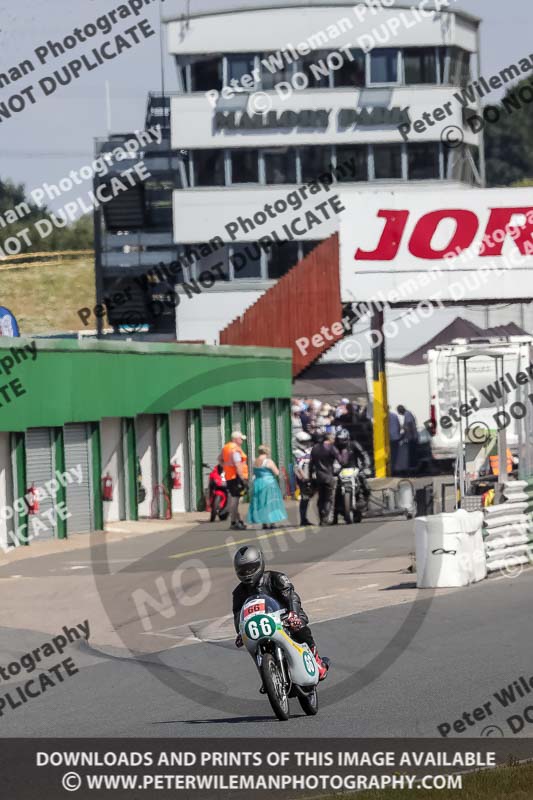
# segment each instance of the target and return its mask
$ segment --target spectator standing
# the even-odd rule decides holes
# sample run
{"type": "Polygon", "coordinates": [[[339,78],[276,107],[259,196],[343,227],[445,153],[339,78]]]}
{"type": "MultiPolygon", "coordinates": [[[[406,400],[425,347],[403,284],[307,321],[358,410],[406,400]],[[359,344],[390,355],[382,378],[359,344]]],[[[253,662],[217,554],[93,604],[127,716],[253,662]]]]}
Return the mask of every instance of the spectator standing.
{"type": "Polygon", "coordinates": [[[254,478],[252,490],[252,495],[247,517],[247,522],[253,524],[262,522],[263,529],[275,529],[275,523],[287,519],[287,515],[278,481],[279,473],[278,467],[270,457],[270,450],[268,446],[260,445],[258,449],[258,456],[255,460],[253,466],[254,478]]]}
{"type": "Polygon", "coordinates": [[[311,416],[308,409],[308,405],[306,403],[302,403],[301,407],[300,418],[302,429],[304,432],[308,433],[311,425],[311,416]]]}
{"type": "Polygon", "coordinates": [[[223,467],[226,478],[226,484],[229,498],[228,503],[228,508],[230,515],[230,530],[245,530],[246,526],[241,519],[238,508],[240,498],[248,487],[248,472],[247,457],[242,448],[243,441],[247,438],[240,431],[232,431],[230,442],[224,444],[219,460],[223,467]]]}
{"type": "Polygon", "coordinates": [[[397,410],[400,419],[402,438],[407,442],[408,450],[408,468],[410,472],[416,469],[416,461],[418,438],[417,422],[415,416],[402,405],[398,405],[397,410]]]}
{"type": "Polygon", "coordinates": [[[291,413],[292,435],[294,436],[302,430],[301,411],[301,407],[294,399],[291,409],[291,413]]]}
{"type": "Polygon", "coordinates": [[[394,475],[396,470],[399,445],[401,438],[401,427],[400,420],[396,412],[395,412],[389,408],[388,418],[390,447],[391,457],[391,474],[394,475]]]}
{"type": "Polygon", "coordinates": [[[345,414],[346,414],[349,401],[347,398],[342,398],[335,412],[335,417],[338,418],[345,414]]]}
{"type": "Polygon", "coordinates": [[[333,443],[335,435],[326,435],[321,442],[315,444],[311,451],[310,468],[311,480],[315,482],[318,490],[318,509],[320,525],[330,524],[333,498],[336,484],[335,465],[341,463],[341,456],[333,443]]]}
{"type": "Polygon", "coordinates": [[[296,478],[300,494],[299,512],[301,526],[308,526],[312,524],[308,519],[307,515],[309,503],[313,495],[313,491],[310,476],[310,464],[312,445],[311,435],[302,431],[296,435],[296,445],[293,451],[296,478]]]}

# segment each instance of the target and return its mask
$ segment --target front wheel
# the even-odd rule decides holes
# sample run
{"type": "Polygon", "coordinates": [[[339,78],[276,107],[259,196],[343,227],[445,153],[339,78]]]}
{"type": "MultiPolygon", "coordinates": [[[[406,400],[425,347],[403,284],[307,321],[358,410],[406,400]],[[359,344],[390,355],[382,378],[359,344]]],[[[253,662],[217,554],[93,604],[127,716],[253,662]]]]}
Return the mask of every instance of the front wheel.
{"type": "Polygon", "coordinates": [[[302,708],[306,715],[316,715],[318,711],[318,694],[315,686],[312,691],[308,694],[299,694],[298,696],[299,702],[302,708]]]}
{"type": "Polygon", "coordinates": [[[344,517],[346,524],[351,524],[352,500],[352,495],[350,491],[346,491],[343,497],[343,511],[344,517]]]}
{"type": "Polygon", "coordinates": [[[289,708],[289,702],[286,689],[280,670],[274,658],[271,654],[264,654],[261,665],[261,675],[264,687],[268,697],[271,706],[277,718],[281,721],[287,721],[290,715],[289,708]]]}

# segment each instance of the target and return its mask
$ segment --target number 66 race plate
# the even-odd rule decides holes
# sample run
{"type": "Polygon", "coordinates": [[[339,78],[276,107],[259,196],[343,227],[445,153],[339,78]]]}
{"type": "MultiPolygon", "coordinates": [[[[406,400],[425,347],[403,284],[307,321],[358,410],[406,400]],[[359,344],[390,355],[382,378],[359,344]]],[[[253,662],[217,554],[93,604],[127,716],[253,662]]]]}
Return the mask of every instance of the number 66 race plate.
{"type": "Polygon", "coordinates": [[[265,611],[265,602],[262,598],[261,600],[253,600],[249,605],[246,605],[243,612],[243,616],[245,619],[253,614],[265,611]]]}

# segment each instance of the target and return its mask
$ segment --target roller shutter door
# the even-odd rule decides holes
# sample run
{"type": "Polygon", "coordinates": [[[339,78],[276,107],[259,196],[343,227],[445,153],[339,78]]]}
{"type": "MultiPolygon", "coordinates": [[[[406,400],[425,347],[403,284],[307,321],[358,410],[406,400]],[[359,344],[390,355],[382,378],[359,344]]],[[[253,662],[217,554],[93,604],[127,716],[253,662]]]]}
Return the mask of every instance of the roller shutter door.
{"type": "Polygon", "coordinates": [[[65,470],[73,480],[66,487],[66,501],[69,514],[67,521],[67,534],[92,531],[94,526],[92,504],[89,434],[88,426],[84,423],[65,425],[64,432],[65,470]],[[78,480],[81,468],[81,482],[78,480]]]}
{"type": "Polygon", "coordinates": [[[272,444],[272,437],[271,414],[271,402],[268,400],[263,400],[261,403],[262,435],[262,444],[268,445],[273,451],[272,444]]]}
{"type": "Polygon", "coordinates": [[[242,420],[242,416],[241,407],[239,403],[234,403],[231,410],[232,418],[232,430],[241,430],[242,420]]]}
{"type": "Polygon", "coordinates": [[[202,451],[202,462],[208,466],[203,467],[203,486],[207,487],[209,474],[214,467],[218,462],[218,458],[221,452],[223,445],[221,427],[221,414],[219,408],[211,407],[205,407],[201,411],[202,451]]]}
{"type": "Polygon", "coordinates": [[[257,433],[258,435],[255,412],[256,410],[257,404],[252,403],[248,403],[247,406],[248,430],[247,451],[248,458],[250,462],[258,455],[257,450],[257,433]]]}
{"type": "MultiPolygon", "coordinates": [[[[36,428],[27,430],[26,437],[26,472],[27,488],[32,486],[41,489],[41,493],[46,492],[46,497],[39,497],[39,510],[37,514],[28,516],[28,532],[31,537],[35,536],[40,539],[53,538],[56,534],[56,524],[43,515],[55,507],[54,497],[44,485],[56,477],[54,473],[54,461],[52,431],[48,428],[36,428]],[[38,520],[42,524],[35,527],[34,522],[38,520]],[[42,527],[46,525],[46,531],[42,527]]],[[[55,520],[55,515],[49,515],[55,520]]]]}

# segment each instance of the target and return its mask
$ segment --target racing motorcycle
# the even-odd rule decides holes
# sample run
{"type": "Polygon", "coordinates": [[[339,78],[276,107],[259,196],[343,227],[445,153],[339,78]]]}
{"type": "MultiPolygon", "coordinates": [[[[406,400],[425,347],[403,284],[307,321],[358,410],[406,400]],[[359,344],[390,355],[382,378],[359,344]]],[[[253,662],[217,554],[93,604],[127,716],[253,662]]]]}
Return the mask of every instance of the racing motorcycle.
{"type": "MultiPolygon", "coordinates": [[[[207,494],[207,508],[210,512],[210,522],[215,522],[217,515],[221,521],[226,520],[229,514],[228,505],[228,495],[225,474],[221,465],[216,465],[209,474],[209,480],[207,494]]],[[[207,464],[203,466],[209,468],[207,464]]]]}
{"type": "Polygon", "coordinates": [[[337,475],[337,483],[335,491],[334,512],[334,523],[337,524],[339,513],[343,516],[346,524],[355,523],[361,522],[363,514],[367,507],[367,504],[363,495],[359,476],[360,470],[356,467],[342,467],[337,475]]]}
{"type": "Polygon", "coordinates": [[[297,697],[301,707],[307,715],[316,715],[318,710],[317,685],[319,681],[319,670],[309,645],[296,643],[291,637],[287,622],[288,612],[273,598],[263,593],[248,598],[240,612],[239,630],[243,643],[256,664],[263,683],[260,693],[266,693],[273,711],[279,720],[286,721],[290,717],[289,698],[297,697]]]}

